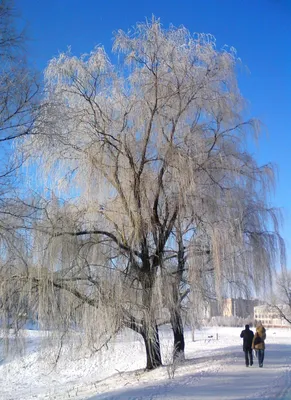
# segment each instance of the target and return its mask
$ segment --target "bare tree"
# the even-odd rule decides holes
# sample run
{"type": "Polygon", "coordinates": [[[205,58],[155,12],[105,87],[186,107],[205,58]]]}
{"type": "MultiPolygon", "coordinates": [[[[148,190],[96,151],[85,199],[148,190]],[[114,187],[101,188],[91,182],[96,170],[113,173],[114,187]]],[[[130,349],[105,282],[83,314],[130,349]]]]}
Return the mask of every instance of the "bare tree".
{"type": "Polygon", "coordinates": [[[13,6],[13,1],[0,0],[0,147],[1,155],[0,178],[0,244],[1,248],[0,259],[0,298],[1,325],[11,326],[13,319],[17,327],[19,323],[17,316],[24,317],[27,311],[27,304],[22,289],[22,285],[6,284],[15,273],[23,272],[26,267],[27,246],[24,228],[35,212],[34,203],[26,193],[25,197],[21,197],[21,186],[19,178],[19,172],[24,160],[23,154],[19,150],[15,151],[15,139],[30,134],[35,114],[38,86],[36,75],[28,66],[25,59],[25,34],[16,29],[15,19],[17,15],[13,6]]]}
{"type": "Polygon", "coordinates": [[[270,312],[272,311],[289,324],[291,324],[291,275],[290,270],[285,268],[277,274],[274,293],[272,297],[272,301],[269,301],[268,304],[270,308],[270,312]]]}
{"type": "Polygon", "coordinates": [[[9,142],[13,139],[31,133],[31,129],[33,121],[33,115],[32,111],[35,105],[36,96],[39,86],[37,82],[35,73],[27,65],[24,45],[25,41],[24,33],[16,30],[14,21],[16,16],[15,10],[13,6],[13,1],[1,0],[0,3],[0,59],[1,63],[0,76],[0,141],[3,148],[4,142],[9,142]]]}
{"type": "Polygon", "coordinates": [[[280,249],[278,230],[267,236],[262,212],[268,212],[265,199],[270,187],[272,167],[260,168],[246,150],[244,143],[245,134],[256,132],[257,124],[255,120],[243,121],[244,101],[237,87],[236,72],[237,59],[234,49],[217,51],[213,36],[203,34],[193,36],[183,27],[163,30],[159,21],[154,20],[137,25],[132,33],[117,32],[113,49],[119,53],[120,65],[113,66],[103,48],[96,48],[89,54],[78,58],[65,53],[52,60],[45,73],[45,93],[40,115],[33,129],[34,135],[23,141],[22,149],[30,155],[33,162],[41,159],[41,164],[35,170],[51,190],[67,200],[54,207],[48,207],[35,228],[36,251],[34,258],[37,274],[31,279],[40,287],[45,288],[39,313],[48,309],[47,298],[56,299],[55,292],[56,287],[66,298],[66,309],[54,308],[67,322],[80,306],[91,310],[79,316],[79,323],[103,332],[113,332],[125,325],[142,335],[145,344],[148,370],[162,365],[157,318],[165,306],[169,309],[178,352],[184,352],[184,340],[181,316],[181,301],[198,282],[201,288],[208,284],[213,286],[216,293],[221,293],[228,280],[241,278],[256,281],[262,269],[269,272],[280,249]],[[252,214],[251,204],[258,205],[261,197],[262,211],[252,214]],[[181,285],[186,285],[185,290],[181,295],[181,285]]]}

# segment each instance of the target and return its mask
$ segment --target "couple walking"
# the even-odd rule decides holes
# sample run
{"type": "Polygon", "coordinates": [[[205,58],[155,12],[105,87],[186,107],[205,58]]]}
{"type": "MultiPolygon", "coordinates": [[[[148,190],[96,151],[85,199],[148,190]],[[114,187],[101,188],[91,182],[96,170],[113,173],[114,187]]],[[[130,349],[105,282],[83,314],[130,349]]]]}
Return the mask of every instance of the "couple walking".
{"type": "Polygon", "coordinates": [[[240,337],[243,338],[243,350],[245,354],[245,362],[247,367],[253,365],[253,350],[255,350],[259,365],[259,367],[263,367],[264,356],[265,344],[264,342],[266,338],[266,331],[260,322],[256,328],[256,333],[254,334],[252,330],[249,329],[249,325],[245,325],[245,330],[241,331],[240,337]]]}

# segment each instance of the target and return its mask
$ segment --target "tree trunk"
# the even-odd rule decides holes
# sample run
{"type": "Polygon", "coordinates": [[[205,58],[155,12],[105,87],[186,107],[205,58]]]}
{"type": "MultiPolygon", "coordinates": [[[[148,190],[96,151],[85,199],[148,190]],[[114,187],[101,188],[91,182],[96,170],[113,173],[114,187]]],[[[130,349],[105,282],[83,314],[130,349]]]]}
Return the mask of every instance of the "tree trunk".
{"type": "Polygon", "coordinates": [[[141,333],[144,340],[146,351],[147,362],[146,367],[147,370],[151,370],[156,368],[162,365],[159,336],[158,329],[157,325],[153,324],[152,326],[147,326],[145,325],[143,330],[141,333]]]}
{"type": "Polygon", "coordinates": [[[173,359],[177,358],[178,357],[181,359],[185,359],[185,347],[184,332],[181,314],[179,309],[173,309],[170,311],[171,315],[171,324],[173,332],[174,338],[174,344],[173,359]]]}
{"type": "Polygon", "coordinates": [[[195,328],[193,325],[191,329],[192,338],[192,342],[196,341],[195,340],[195,328]]]}
{"type": "Polygon", "coordinates": [[[149,268],[149,265],[146,265],[144,269],[145,273],[141,274],[140,281],[142,285],[143,293],[142,298],[144,310],[143,314],[142,327],[141,333],[143,337],[145,345],[146,350],[147,364],[146,369],[151,370],[156,368],[162,365],[161,355],[159,334],[154,313],[153,292],[154,283],[155,279],[155,270],[149,268]]]}

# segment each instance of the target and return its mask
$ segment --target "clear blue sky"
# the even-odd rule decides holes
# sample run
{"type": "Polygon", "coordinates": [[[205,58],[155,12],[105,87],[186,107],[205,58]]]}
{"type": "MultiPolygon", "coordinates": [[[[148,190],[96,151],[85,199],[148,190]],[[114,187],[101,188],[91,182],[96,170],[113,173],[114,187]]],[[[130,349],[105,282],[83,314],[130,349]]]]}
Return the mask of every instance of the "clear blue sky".
{"type": "Polygon", "coordinates": [[[218,47],[226,44],[236,47],[239,56],[251,72],[240,77],[241,91],[249,101],[252,115],[262,120],[268,132],[261,137],[259,148],[252,148],[259,163],[273,162],[278,166],[279,176],[276,193],[273,202],[275,206],[282,208],[285,218],[284,228],[282,232],[287,244],[290,266],[291,254],[291,78],[291,0],[80,0],[15,0],[15,4],[22,16],[23,23],[27,24],[27,31],[30,38],[29,49],[31,58],[39,69],[44,69],[50,58],[65,50],[69,44],[74,54],[90,52],[95,45],[102,44],[109,53],[112,43],[113,31],[120,29],[126,30],[136,23],[154,15],[160,18],[165,28],[171,23],[177,26],[184,24],[190,31],[210,33],[216,37],[218,47]]]}

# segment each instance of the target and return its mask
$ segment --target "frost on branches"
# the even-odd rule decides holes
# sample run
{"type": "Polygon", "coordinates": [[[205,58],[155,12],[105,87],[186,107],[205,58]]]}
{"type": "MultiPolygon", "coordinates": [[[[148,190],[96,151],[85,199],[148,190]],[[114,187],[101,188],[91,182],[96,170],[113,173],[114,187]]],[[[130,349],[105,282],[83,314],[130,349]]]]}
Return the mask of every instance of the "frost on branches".
{"type": "Polygon", "coordinates": [[[246,135],[257,135],[259,125],[254,119],[243,120],[245,102],[238,89],[236,74],[238,61],[232,48],[216,49],[214,37],[204,34],[191,35],[184,27],[163,29],[159,20],[137,24],[132,32],[117,31],[113,47],[120,63],[113,65],[102,46],[79,58],[69,52],[51,60],[45,72],[45,88],[40,113],[31,136],[22,141],[22,149],[29,157],[38,178],[53,195],[33,227],[34,248],[29,276],[33,294],[30,299],[36,306],[39,320],[44,326],[67,332],[77,327],[85,333],[83,341],[93,344],[101,344],[125,326],[142,335],[147,355],[147,368],[152,369],[162,364],[158,327],[160,323],[171,322],[174,335],[174,357],[184,355],[183,307],[196,304],[190,313],[196,314],[204,301],[230,294],[249,295],[269,284],[272,269],[284,248],[279,232],[276,210],[269,206],[267,196],[273,186],[273,173],[271,165],[260,167],[246,149],[246,135]]]}

